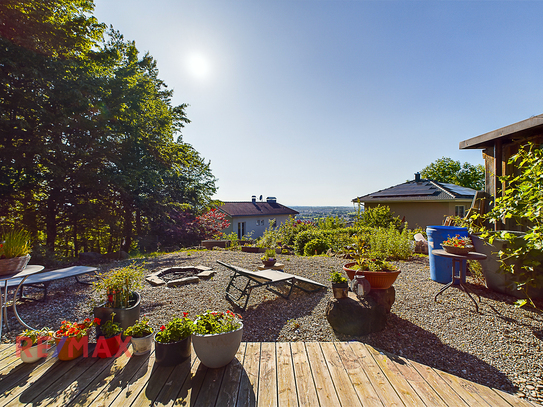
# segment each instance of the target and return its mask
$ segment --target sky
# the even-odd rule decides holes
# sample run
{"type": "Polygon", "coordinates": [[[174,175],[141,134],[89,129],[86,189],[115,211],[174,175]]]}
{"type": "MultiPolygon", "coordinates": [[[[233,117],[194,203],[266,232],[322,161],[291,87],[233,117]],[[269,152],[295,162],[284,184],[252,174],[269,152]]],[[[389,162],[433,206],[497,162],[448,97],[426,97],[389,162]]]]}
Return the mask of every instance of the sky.
{"type": "Polygon", "coordinates": [[[286,206],[351,206],[351,199],[414,179],[414,174],[441,157],[483,165],[481,150],[459,150],[459,142],[543,113],[543,23],[543,1],[509,1],[327,0],[95,0],[95,17],[124,34],[125,39],[134,41],[142,56],[147,52],[158,62],[159,76],[174,92],[172,105],[189,104],[186,113],[191,122],[182,131],[182,140],[192,145],[210,165],[219,190],[213,198],[225,201],[249,201],[252,195],[275,198],[286,206]]]}

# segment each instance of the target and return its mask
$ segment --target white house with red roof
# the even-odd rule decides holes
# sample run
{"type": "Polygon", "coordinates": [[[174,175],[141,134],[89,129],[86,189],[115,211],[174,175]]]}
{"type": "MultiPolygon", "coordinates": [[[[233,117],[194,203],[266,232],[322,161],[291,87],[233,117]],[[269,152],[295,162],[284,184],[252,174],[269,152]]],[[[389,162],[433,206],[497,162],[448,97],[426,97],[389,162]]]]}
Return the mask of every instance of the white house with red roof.
{"type": "Polygon", "coordinates": [[[270,222],[275,222],[275,227],[277,227],[291,216],[296,216],[299,212],[278,203],[275,197],[269,197],[264,201],[257,201],[256,196],[253,196],[251,201],[241,202],[224,202],[224,205],[217,208],[226,214],[231,224],[228,228],[223,230],[224,233],[229,234],[233,231],[237,233],[239,239],[252,233],[251,238],[256,238],[261,237],[266,229],[270,227],[270,222]]]}

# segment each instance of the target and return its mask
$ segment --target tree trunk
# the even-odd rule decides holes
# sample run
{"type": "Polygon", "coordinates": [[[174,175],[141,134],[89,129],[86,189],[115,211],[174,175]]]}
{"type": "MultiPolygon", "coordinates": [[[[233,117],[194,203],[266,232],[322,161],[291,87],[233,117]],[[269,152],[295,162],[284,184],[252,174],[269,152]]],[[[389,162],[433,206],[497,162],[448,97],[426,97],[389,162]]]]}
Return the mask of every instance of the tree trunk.
{"type": "Polygon", "coordinates": [[[49,252],[53,255],[55,248],[55,243],[57,236],[57,228],[56,217],[58,208],[58,204],[54,197],[57,191],[56,190],[52,190],[47,200],[46,219],[46,235],[47,233],[46,242],[46,247],[49,252]]]}
{"type": "Polygon", "coordinates": [[[124,207],[124,214],[123,219],[124,223],[123,227],[124,231],[124,237],[123,242],[121,246],[121,250],[126,251],[124,252],[129,253],[132,241],[132,227],[133,217],[131,205],[125,202],[124,207]]]}

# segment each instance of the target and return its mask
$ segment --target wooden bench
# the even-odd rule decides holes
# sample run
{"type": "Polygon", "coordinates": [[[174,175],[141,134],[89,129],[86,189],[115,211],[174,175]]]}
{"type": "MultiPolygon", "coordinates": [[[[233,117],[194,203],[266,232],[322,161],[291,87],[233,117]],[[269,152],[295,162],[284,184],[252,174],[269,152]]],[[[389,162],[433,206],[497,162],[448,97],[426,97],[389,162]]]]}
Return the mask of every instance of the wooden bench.
{"type": "MultiPolygon", "coordinates": [[[[23,295],[23,290],[25,286],[29,286],[40,289],[44,291],[43,299],[40,301],[45,301],[47,297],[47,286],[53,281],[70,277],[75,277],[77,282],[85,284],[90,284],[83,281],[80,281],[78,277],[81,275],[94,272],[96,274],[97,267],[79,266],[73,266],[71,267],[48,271],[44,271],[30,276],[25,280],[20,293],[22,299],[23,295]]],[[[21,278],[17,279],[7,280],[8,288],[18,286],[22,280],[21,278]]],[[[5,280],[0,283],[0,288],[5,288],[5,280]]]]}
{"type": "Polygon", "coordinates": [[[226,288],[226,297],[244,311],[247,306],[251,292],[255,288],[264,287],[270,291],[276,293],[287,300],[295,287],[306,292],[314,292],[327,287],[315,281],[280,271],[270,269],[254,272],[219,261],[216,261],[234,272],[226,288]],[[290,288],[287,294],[283,293],[271,287],[278,284],[286,284],[290,288]],[[238,278],[248,279],[244,287],[239,287],[234,283],[238,278]],[[310,285],[317,288],[309,289],[304,287],[299,283],[310,285]],[[237,297],[230,291],[236,290],[239,294],[237,297]],[[242,304],[244,298],[244,303],[242,304]]]}

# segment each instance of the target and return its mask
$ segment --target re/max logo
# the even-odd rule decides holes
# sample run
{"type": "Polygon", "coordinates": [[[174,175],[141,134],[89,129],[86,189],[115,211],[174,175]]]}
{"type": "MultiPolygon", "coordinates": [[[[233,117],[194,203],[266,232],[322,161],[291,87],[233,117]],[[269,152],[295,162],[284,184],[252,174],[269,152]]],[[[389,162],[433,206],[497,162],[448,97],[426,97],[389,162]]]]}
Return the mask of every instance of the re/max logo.
{"type": "MultiPolygon", "coordinates": [[[[93,351],[91,357],[117,357],[124,353],[128,357],[132,356],[127,347],[130,342],[131,337],[126,337],[123,342],[120,335],[108,339],[116,341],[115,346],[110,347],[105,337],[99,337],[93,351]]],[[[65,352],[64,354],[71,358],[82,352],[84,357],[89,357],[89,347],[88,336],[84,336],[80,338],[74,338],[62,337],[55,350],[53,356],[58,357],[61,352],[65,352]]],[[[27,357],[32,357],[31,348],[37,347],[37,357],[47,357],[47,350],[51,348],[48,338],[38,338],[37,343],[32,345],[32,339],[20,335],[16,340],[16,354],[19,358],[23,351],[27,357]]]]}

